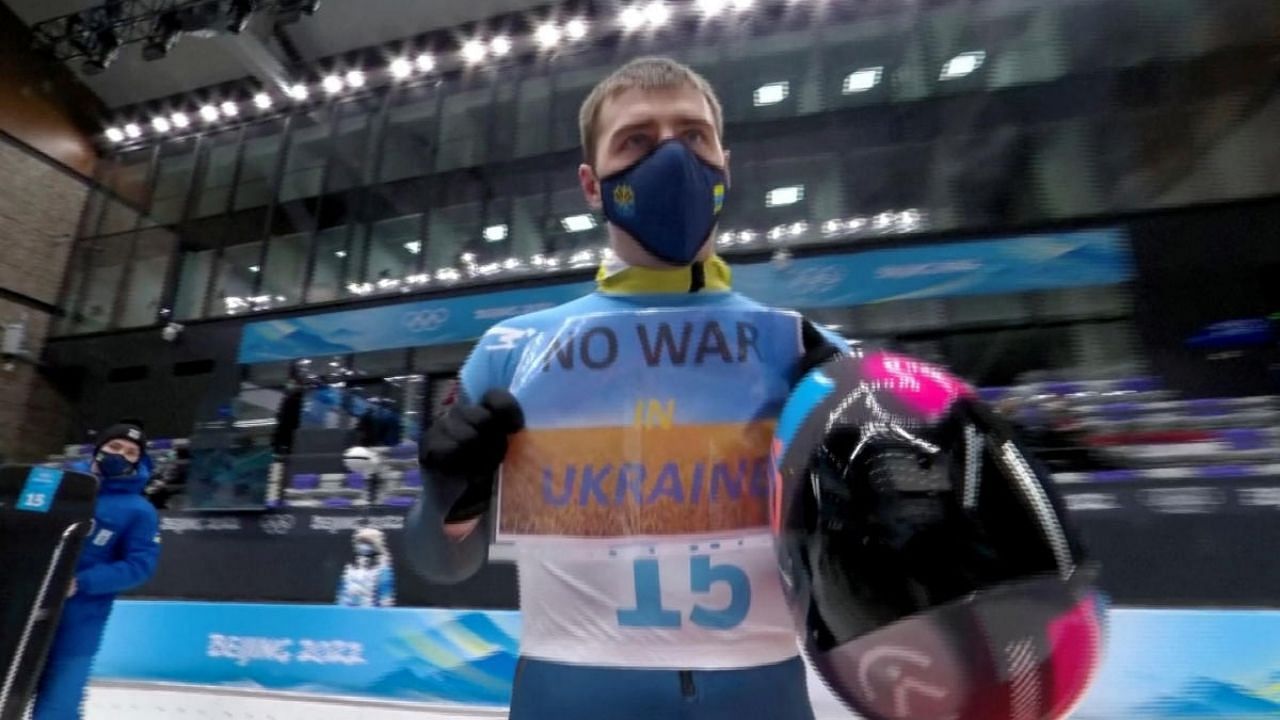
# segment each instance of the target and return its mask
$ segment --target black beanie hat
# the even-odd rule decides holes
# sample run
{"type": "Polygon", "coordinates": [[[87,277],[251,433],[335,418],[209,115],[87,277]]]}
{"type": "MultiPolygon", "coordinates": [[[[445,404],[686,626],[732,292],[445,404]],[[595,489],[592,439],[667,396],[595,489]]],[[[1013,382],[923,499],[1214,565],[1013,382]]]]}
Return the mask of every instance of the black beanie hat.
{"type": "Polygon", "coordinates": [[[139,423],[125,421],[115,424],[101,431],[95,439],[94,455],[98,453],[105,444],[115,439],[121,439],[128,440],[137,444],[144,454],[147,448],[147,440],[145,432],[139,423]]]}

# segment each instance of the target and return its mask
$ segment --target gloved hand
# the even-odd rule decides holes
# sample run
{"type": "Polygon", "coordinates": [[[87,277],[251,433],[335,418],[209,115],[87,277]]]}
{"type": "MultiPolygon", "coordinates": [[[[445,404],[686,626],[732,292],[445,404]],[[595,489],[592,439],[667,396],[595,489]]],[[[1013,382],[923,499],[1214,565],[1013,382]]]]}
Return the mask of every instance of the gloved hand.
{"type": "Polygon", "coordinates": [[[797,383],[813,370],[842,353],[842,349],[834,345],[808,320],[803,320],[802,325],[802,340],[803,354],[793,382],[797,383]]]}
{"type": "Polygon", "coordinates": [[[474,518],[487,511],[491,497],[494,477],[506,454],[510,436],[524,428],[524,416],[516,398],[504,388],[487,391],[478,404],[459,403],[449,408],[427,431],[421,446],[420,466],[431,482],[463,487],[462,495],[453,503],[445,522],[460,522],[474,518]]]}

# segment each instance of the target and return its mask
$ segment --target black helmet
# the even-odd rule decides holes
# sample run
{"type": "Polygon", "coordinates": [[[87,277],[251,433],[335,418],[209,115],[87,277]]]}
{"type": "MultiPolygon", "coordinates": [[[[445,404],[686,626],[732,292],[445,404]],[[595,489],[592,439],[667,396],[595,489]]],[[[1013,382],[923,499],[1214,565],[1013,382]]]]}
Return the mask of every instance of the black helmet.
{"type": "Polygon", "coordinates": [[[786,590],[810,661],[837,697],[869,720],[1041,720],[1064,717],[1082,696],[1099,663],[1103,632],[1102,600],[1092,586],[1097,571],[1087,563],[1048,478],[1020,446],[1007,425],[979,401],[971,388],[940,368],[900,355],[865,349],[829,361],[803,378],[784,407],[775,436],[772,523],[786,590]]]}

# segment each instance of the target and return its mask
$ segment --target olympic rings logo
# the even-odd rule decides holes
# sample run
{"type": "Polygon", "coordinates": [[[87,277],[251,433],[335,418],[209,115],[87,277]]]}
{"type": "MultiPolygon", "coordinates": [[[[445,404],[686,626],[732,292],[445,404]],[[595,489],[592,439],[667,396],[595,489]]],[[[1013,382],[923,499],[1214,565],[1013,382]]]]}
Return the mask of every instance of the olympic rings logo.
{"type": "Polygon", "coordinates": [[[789,274],[788,285],[790,290],[803,294],[825,293],[839,286],[845,278],[845,274],[839,268],[832,266],[820,266],[815,268],[803,269],[789,274]]]}
{"type": "Polygon", "coordinates": [[[263,516],[259,519],[259,525],[263,532],[272,535],[283,535],[289,533],[295,526],[296,522],[295,517],[291,514],[271,514],[263,516]]]}
{"type": "Polygon", "coordinates": [[[443,326],[449,319],[449,311],[444,308],[430,308],[422,310],[406,312],[403,318],[403,324],[409,331],[414,333],[434,331],[443,326]]]}

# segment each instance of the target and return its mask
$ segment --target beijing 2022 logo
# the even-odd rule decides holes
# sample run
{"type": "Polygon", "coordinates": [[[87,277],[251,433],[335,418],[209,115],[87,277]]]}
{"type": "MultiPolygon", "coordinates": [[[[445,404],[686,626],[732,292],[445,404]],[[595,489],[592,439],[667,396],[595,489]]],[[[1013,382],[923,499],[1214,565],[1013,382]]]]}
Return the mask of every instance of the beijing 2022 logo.
{"type": "Polygon", "coordinates": [[[445,308],[426,308],[428,309],[410,311],[406,312],[403,318],[403,324],[409,331],[415,333],[435,331],[444,325],[449,319],[449,311],[445,308]]]}

